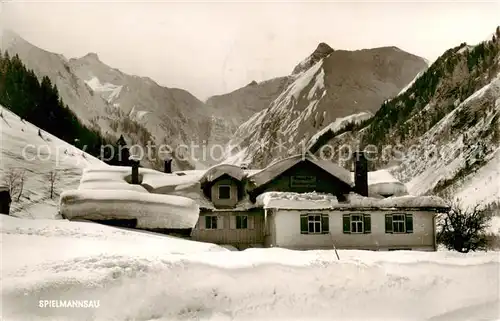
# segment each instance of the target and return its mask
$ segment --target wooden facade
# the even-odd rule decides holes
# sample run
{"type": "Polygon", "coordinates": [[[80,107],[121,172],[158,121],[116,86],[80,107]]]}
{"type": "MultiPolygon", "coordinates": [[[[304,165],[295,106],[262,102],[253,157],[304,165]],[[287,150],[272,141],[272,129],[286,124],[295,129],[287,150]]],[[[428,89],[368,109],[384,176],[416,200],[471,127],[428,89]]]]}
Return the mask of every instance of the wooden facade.
{"type": "Polygon", "coordinates": [[[265,192],[273,191],[288,192],[305,193],[315,191],[319,193],[326,193],[334,195],[342,199],[344,195],[352,191],[352,187],[346,183],[310,162],[306,160],[296,164],[279,175],[269,182],[261,186],[256,187],[249,192],[251,199],[255,200],[257,196],[265,192]]]}
{"type": "Polygon", "coordinates": [[[191,238],[194,240],[220,244],[224,244],[231,245],[239,249],[244,249],[250,247],[261,247],[264,243],[264,212],[261,208],[245,211],[204,211],[200,213],[200,217],[196,225],[191,234],[191,238]],[[214,216],[217,223],[216,226],[207,226],[207,222],[214,216]],[[246,220],[246,224],[242,223],[246,220]]]}

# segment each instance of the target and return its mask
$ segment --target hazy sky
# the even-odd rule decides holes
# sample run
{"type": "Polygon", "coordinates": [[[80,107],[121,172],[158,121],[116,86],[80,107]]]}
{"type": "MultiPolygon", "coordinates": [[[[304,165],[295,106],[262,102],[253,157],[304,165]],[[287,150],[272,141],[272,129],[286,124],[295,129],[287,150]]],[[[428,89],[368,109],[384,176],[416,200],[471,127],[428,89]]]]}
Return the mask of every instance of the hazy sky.
{"type": "Polygon", "coordinates": [[[433,61],[446,49],[464,42],[473,44],[488,38],[500,22],[500,1],[490,2],[316,2],[192,2],[68,1],[20,1],[3,3],[1,22],[27,40],[44,49],[63,54],[68,58],[84,56],[87,52],[96,52],[102,61],[127,73],[151,77],[164,86],[184,88],[203,100],[211,95],[224,93],[245,85],[254,80],[258,81],[289,74],[295,65],[313,51],[319,42],[325,42],[335,49],[358,49],[382,46],[395,46],[433,61]]]}

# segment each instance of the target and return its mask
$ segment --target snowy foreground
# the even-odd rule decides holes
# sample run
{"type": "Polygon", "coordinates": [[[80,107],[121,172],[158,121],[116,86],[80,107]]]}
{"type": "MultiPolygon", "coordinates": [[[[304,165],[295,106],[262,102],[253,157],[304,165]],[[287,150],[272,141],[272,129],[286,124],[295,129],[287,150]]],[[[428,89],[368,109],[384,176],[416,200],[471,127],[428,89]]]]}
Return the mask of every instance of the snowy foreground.
{"type": "Polygon", "coordinates": [[[237,252],[211,244],[193,242],[145,232],[139,232],[84,222],[71,222],[63,220],[28,220],[0,215],[2,251],[2,320],[359,320],[499,320],[499,252],[477,253],[465,255],[448,252],[393,252],[339,251],[340,262],[333,251],[292,251],[281,249],[253,249],[237,252]],[[99,308],[39,308],[39,300],[99,300],[99,308]]]}

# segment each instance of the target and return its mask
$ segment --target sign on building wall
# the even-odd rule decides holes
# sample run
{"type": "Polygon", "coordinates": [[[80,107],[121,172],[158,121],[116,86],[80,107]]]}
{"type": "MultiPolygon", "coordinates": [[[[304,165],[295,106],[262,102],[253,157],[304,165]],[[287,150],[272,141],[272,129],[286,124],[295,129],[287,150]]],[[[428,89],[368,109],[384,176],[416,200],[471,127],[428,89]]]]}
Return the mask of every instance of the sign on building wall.
{"type": "Polygon", "coordinates": [[[290,187],[295,188],[315,188],[316,186],[316,176],[291,176],[290,179],[290,187]]]}

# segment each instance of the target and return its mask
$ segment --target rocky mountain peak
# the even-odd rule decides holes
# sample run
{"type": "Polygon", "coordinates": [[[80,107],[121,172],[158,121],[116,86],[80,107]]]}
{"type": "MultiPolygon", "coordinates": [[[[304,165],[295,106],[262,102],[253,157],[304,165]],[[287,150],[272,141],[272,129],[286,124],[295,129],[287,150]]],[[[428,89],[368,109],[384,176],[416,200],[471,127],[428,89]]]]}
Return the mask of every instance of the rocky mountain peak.
{"type": "Polygon", "coordinates": [[[93,52],[91,52],[87,53],[84,57],[83,55],[82,59],[91,60],[100,61],[100,60],[97,53],[93,52]]]}
{"type": "Polygon", "coordinates": [[[321,42],[313,52],[313,53],[295,67],[292,73],[293,74],[297,74],[303,71],[308,69],[315,64],[315,63],[331,54],[334,50],[327,44],[323,42],[321,42]]]}
{"type": "Polygon", "coordinates": [[[320,42],[317,47],[313,53],[312,56],[319,56],[317,57],[323,58],[327,56],[335,50],[332,48],[327,44],[323,42],[320,42]]]}

